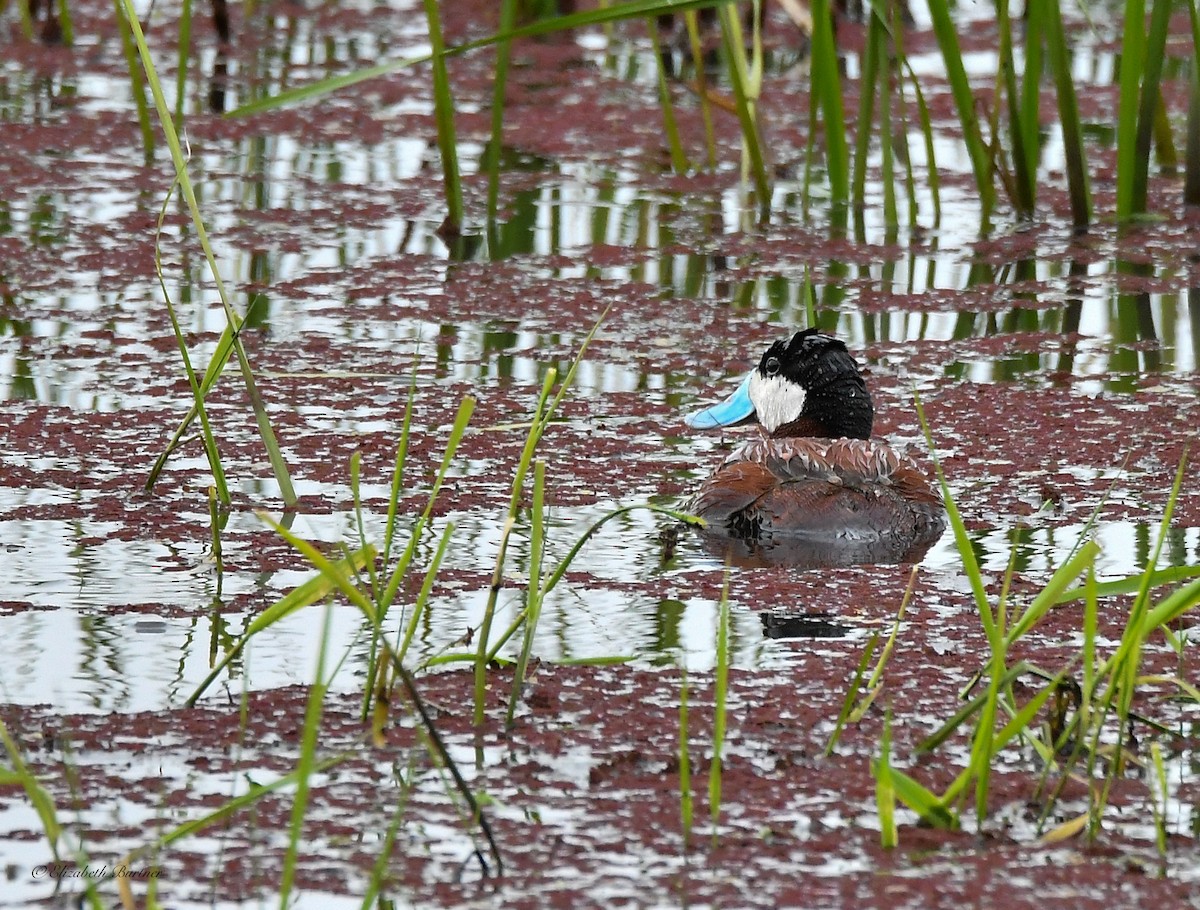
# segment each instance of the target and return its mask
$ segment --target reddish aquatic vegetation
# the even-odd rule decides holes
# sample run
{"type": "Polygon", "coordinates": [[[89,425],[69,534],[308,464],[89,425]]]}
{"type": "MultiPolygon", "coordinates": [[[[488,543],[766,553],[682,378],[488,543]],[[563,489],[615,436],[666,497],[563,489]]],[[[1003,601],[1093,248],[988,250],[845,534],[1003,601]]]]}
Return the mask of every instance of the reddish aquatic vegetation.
{"type": "MultiPolygon", "coordinates": [[[[990,826],[985,838],[904,827],[900,850],[881,851],[874,831],[854,821],[873,804],[873,785],[860,768],[875,751],[879,717],[847,730],[833,757],[822,756],[829,721],[841,695],[821,682],[821,676],[850,674],[854,655],[835,658],[798,644],[794,673],[732,673],[730,683],[731,724],[725,761],[721,826],[715,842],[707,835],[706,746],[711,736],[712,696],[709,679],[692,677],[689,727],[698,823],[686,863],[679,817],[676,697],[681,680],[675,671],[538,667],[530,681],[526,704],[510,734],[499,730],[507,674],[492,673],[483,746],[492,755],[474,775],[473,790],[491,793],[501,804],[486,811],[506,868],[501,878],[481,878],[467,839],[454,837],[455,813],[437,782],[419,773],[406,811],[436,826],[424,833],[412,828],[388,861],[386,893],[415,904],[491,900],[543,906],[579,900],[583,888],[598,902],[659,900],[670,893],[688,901],[776,907],[801,898],[834,906],[869,905],[882,894],[896,907],[949,907],[986,896],[995,882],[1005,882],[1005,906],[1034,906],[1043,888],[1071,886],[1079,907],[1132,906],[1118,895],[1135,886],[1140,899],[1180,906],[1191,885],[1145,872],[1159,867],[1151,846],[1113,831],[1096,845],[1029,846],[1021,832],[1034,819],[1034,779],[1019,763],[998,767],[990,794],[994,809],[1011,820],[990,826]],[[636,867],[637,876],[612,876],[613,860],[636,867]],[[820,664],[823,672],[806,677],[802,670],[820,664]]],[[[31,767],[49,780],[63,761],[72,763],[84,805],[119,786],[154,819],[161,808],[212,810],[223,802],[222,794],[192,792],[177,768],[256,775],[289,770],[308,693],[296,688],[251,694],[246,728],[241,727],[236,703],[117,717],[91,715],[57,716],[46,708],[4,708],[4,720],[27,747],[31,731],[58,730],[52,741],[27,751],[31,767]],[[113,776],[105,770],[113,759],[133,761],[133,775],[113,776]]],[[[321,849],[301,851],[298,876],[307,889],[337,893],[360,889],[376,858],[360,838],[383,830],[397,801],[395,768],[428,763],[407,720],[389,727],[383,746],[371,746],[358,719],[358,698],[334,696],[324,705],[323,747],[353,756],[314,784],[304,838],[321,849]]],[[[226,844],[219,874],[208,855],[170,850],[161,857],[160,893],[182,903],[213,887],[218,901],[269,895],[278,882],[280,856],[249,845],[282,836],[291,820],[288,801],[272,794],[241,820],[219,823],[226,844]]],[[[444,673],[422,678],[422,688],[449,743],[470,744],[468,673],[444,673]]],[[[92,859],[109,862],[146,834],[133,827],[90,829],[92,859]]],[[[934,673],[921,680],[922,710],[949,711],[955,702],[955,690],[934,673]]],[[[955,768],[935,753],[912,771],[936,787],[949,783],[955,768]]],[[[1113,803],[1135,808],[1147,798],[1144,782],[1119,781],[1113,803]]],[[[1196,861],[1195,847],[1182,841],[1171,850],[1173,869],[1196,861]]],[[[900,648],[894,677],[903,681],[916,654],[900,648]]],[[[898,729],[898,753],[912,745],[898,729]]]]}
{"type": "MultiPolygon", "coordinates": [[[[1008,319],[1014,310],[1052,314],[1100,292],[1181,295],[1199,276],[1197,215],[1179,210],[1179,180],[1154,177],[1149,192],[1162,223],[1072,235],[1061,174],[1039,186],[1040,223],[954,248],[955,237],[859,242],[784,208],[771,225],[727,233],[722,213],[737,169],[674,176],[664,165],[661,120],[650,81],[621,79],[566,36],[515,44],[504,142],[529,170],[505,173],[501,207],[513,221],[559,211],[570,167],[586,167],[587,217],[609,219],[601,243],[518,242],[510,258],[449,261],[424,225],[443,213],[425,71],[402,71],[322,102],[241,119],[192,111],[187,130],[223,245],[262,262],[233,291],[266,294],[265,324],[242,331],[309,519],[349,512],[349,458],[361,451],[368,510],[381,510],[411,375],[419,382],[402,516],[422,510],[459,401],[475,395],[478,407],[435,515],[500,523],[544,365],[565,369],[587,329],[612,305],[573,395],[544,439],[552,519],[568,538],[582,532],[573,515],[654,497],[676,504],[720,458],[724,443],[687,432],[681,415],[802,318],[803,305],[739,296],[776,280],[796,285],[807,267],[838,308],[869,326],[859,349],[880,411],[877,432],[919,442],[910,389],[918,387],[952,489],[972,530],[1015,533],[1018,520],[1049,531],[1079,527],[1127,463],[1104,517],[1152,527],[1163,511],[1175,468],[1200,423],[1194,375],[1172,370],[1178,338],[1107,338],[1008,319]],[[305,156],[350,148],[363,171],[257,173],[252,141],[294,139],[305,156]],[[978,271],[901,291],[879,269],[941,260],[978,271]],[[969,330],[947,339],[892,340],[895,319],[959,314],[969,330]],[[391,174],[399,140],[423,142],[415,174],[391,174]],[[1153,275],[1067,272],[1118,259],[1156,267],[1153,275]],[[1100,349],[1104,365],[1084,373],[1068,361],[1100,349]],[[977,363],[996,367],[989,382],[965,379],[977,363]],[[1035,364],[1001,376],[1001,364],[1025,357],[1035,364]],[[612,201],[634,187],[641,209],[612,201]]],[[[984,837],[903,826],[899,851],[879,849],[868,761],[877,754],[882,711],[849,728],[833,758],[821,754],[868,632],[889,630],[910,570],[877,565],[814,574],[767,568],[735,571],[729,587],[741,646],[753,650],[792,619],[811,636],[783,645],[771,667],[733,670],[723,825],[715,845],[699,830],[685,855],[678,813],[678,673],[631,666],[600,670],[539,667],[509,735],[499,719],[512,677],[491,672],[484,763],[471,787],[498,797],[489,811],[508,875],[482,882],[467,839],[406,719],[389,728],[385,747],[370,745],[354,693],[328,699],[320,748],[354,756],[316,786],[297,883],[317,892],[362,893],[410,757],[418,771],[401,840],[388,862],[388,890],[399,902],[578,906],[582,902],[855,907],[1037,907],[1068,889],[1075,907],[1182,906],[1195,887],[1196,841],[1174,827],[1164,869],[1142,830],[1117,820],[1098,845],[1038,846],[1031,802],[1040,767],[1015,747],[998,765],[984,837]]],[[[5,74],[20,66],[0,156],[0,193],[20,218],[0,239],[6,351],[17,361],[0,415],[5,522],[67,526],[80,563],[121,559],[104,548],[120,541],[154,548],[153,571],[210,581],[207,473],[198,441],[189,440],[149,495],[140,487],[190,401],[153,276],[153,231],[170,172],[161,153],[145,168],[130,111],[105,110],[82,75],[126,79],[108,6],[72,2],[76,30],[93,42],[74,50],[5,42],[5,74]],[[103,208],[93,198],[113,186],[141,197],[103,208]]],[[[183,819],[222,806],[236,782],[263,783],[294,768],[307,691],[251,691],[245,728],[239,725],[238,677],[196,709],[81,715],[54,705],[0,708],[30,764],[94,856],[112,861],[183,819]]],[[[919,575],[886,679],[899,763],[936,790],[953,780],[966,744],[916,760],[911,747],[960,706],[959,691],[987,660],[986,641],[961,580],[945,571],[919,575]]],[[[279,885],[290,798],[276,795],[221,824],[222,850],[189,838],[164,853],[163,902],[269,899],[279,885]]],[[[685,536],[672,556],[654,531],[601,532],[614,555],[564,576],[585,623],[625,623],[588,603],[611,593],[670,611],[720,598],[724,579],[685,536]]],[[[237,486],[223,553],[230,581],[308,568],[292,549],[247,513],[280,506],[244,393],[231,370],[209,399],[227,469],[237,486]]],[[[152,601],[134,585],[118,604],[0,600],[0,614],[57,613],[98,628],[125,615],[185,622],[218,651],[282,593],[266,583],[219,598],[152,601]]],[[[276,4],[269,13],[313,35],[369,36],[368,60],[417,40],[391,11],[276,4]]],[[[761,104],[779,173],[792,173],[807,147],[807,81],[769,77],[761,104]]],[[[490,133],[491,56],[477,53],[451,62],[462,140],[482,145],[490,133]]],[[[419,683],[457,755],[474,746],[467,674],[423,676],[419,683]]],[[[1053,670],[1071,663],[1081,610],[1062,606],[1012,656],[1053,670]]],[[[690,721],[698,820],[705,820],[712,682],[694,670],[690,721]]],[[[197,265],[186,215],[172,208],[162,251],[169,285],[197,265]]],[[[493,579],[483,560],[444,567],[432,590],[435,601],[487,590],[493,579]]],[[[221,326],[210,290],[197,283],[185,308],[189,345],[212,346],[221,326]]],[[[281,50],[235,10],[235,69],[262,73],[257,53],[281,50]]],[[[446,4],[446,32],[455,40],[486,34],[495,4],[446,4]]],[[[1147,783],[1129,778],[1114,787],[1113,804],[1142,825],[1151,816],[1147,783]]],[[[1200,528],[1200,470],[1188,467],[1175,526],[1200,528]]],[[[1091,147],[1098,212],[1112,208],[1113,151],[1091,147]]],[[[953,136],[954,102],[936,79],[927,95],[939,132],[953,136]]],[[[1094,86],[1079,98],[1085,120],[1109,121],[1114,89],[1094,86]]],[[[685,144],[699,158],[703,137],[690,97],[676,91],[685,144]]],[[[654,660],[689,659],[688,637],[665,621],[654,660]]],[[[1047,578],[1039,567],[1019,567],[1008,593],[1025,605],[1047,578]]],[[[1191,721],[1178,706],[1144,693],[1134,707],[1180,726],[1191,721]]],[[[39,835],[16,820],[2,836],[41,860],[39,835]]],[[[1101,636],[1118,636],[1129,602],[1118,598],[1100,613],[1101,636]]],[[[737,161],[732,119],[717,112],[719,160],[737,161]]],[[[1182,672],[1175,654],[1155,639],[1146,672],[1182,672]]],[[[465,179],[469,214],[476,229],[487,180],[478,173],[465,179]]],[[[335,59],[289,70],[289,85],[351,64],[335,59]]],[[[118,676],[121,653],[89,654],[83,669],[118,676]]],[[[949,197],[971,196],[968,174],[946,172],[949,197]]],[[[934,53],[932,33],[906,35],[909,53],[934,53]]],[[[215,49],[211,27],[198,25],[196,60],[215,49]]],[[[1197,784],[1185,779],[1174,799],[1195,811],[1197,784]]],[[[1080,808],[1081,790],[1070,786],[1056,822],[1080,808]]],[[[862,27],[842,24],[846,49],[861,47],[862,27]]],[[[1195,737],[1163,741],[1188,761],[1195,737]]],[[[155,10],[157,29],[171,30],[174,8],[155,10]]],[[[505,577],[501,595],[516,597],[526,581],[505,577]]],[[[972,47],[991,49],[986,28],[969,33],[972,47]]],[[[1004,584],[994,568],[984,574],[993,599],[1004,584]]],[[[775,51],[789,49],[785,29],[768,36],[775,51]]],[[[0,803],[10,809],[25,797],[6,789],[0,803]]]]}

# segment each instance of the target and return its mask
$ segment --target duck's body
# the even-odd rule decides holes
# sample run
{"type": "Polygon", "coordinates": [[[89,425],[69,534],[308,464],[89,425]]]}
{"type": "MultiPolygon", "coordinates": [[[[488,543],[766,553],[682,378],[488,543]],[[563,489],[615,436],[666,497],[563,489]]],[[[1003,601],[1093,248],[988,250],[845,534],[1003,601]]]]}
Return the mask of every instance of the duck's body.
{"type": "Polygon", "coordinates": [[[772,347],[730,400],[694,415],[689,422],[698,427],[726,426],[751,420],[759,422],[766,434],[748,442],[729,455],[691,500],[689,510],[706,520],[710,532],[734,539],[761,558],[765,549],[778,550],[781,538],[800,551],[791,557],[766,559],[827,565],[860,562],[900,562],[918,558],[945,530],[943,501],[914,462],[882,441],[872,440],[873,406],[858,368],[840,341],[810,329],[772,347]]]}

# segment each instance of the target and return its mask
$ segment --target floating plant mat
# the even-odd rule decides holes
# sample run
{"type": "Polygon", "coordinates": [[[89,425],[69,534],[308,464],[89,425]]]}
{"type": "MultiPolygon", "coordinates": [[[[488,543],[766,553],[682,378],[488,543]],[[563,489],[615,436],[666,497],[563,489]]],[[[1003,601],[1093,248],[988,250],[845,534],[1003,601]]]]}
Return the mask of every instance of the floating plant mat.
{"type": "MultiPolygon", "coordinates": [[[[927,553],[909,594],[877,701],[822,757],[865,649],[890,633],[911,578],[907,567],[867,566],[821,571],[724,567],[668,519],[640,511],[613,520],[586,544],[545,603],[532,650],[537,659],[512,732],[501,733],[513,670],[490,669],[479,749],[469,727],[473,681],[451,662],[418,676],[434,720],[490,818],[508,875],[481,882],[477,838],[419,746],[401,696],[380,744],[360,718],[372,652],[369,623],[349,605],[301,610],[252,639],[194,709],[182,705],[256,617],[312,576],[311,566],[256,515],[286,515],[241,383],[231,368],[207,399],[234,499],[213,554],[209,463],[191,438],[149,493],[142,484],[192,401],[154,269],[156,219],[174,175],[161,148],[147,161],[112,7],[73,1],[74,48],[22,39],[16,3],[0,19],[0,567],[0,718],[74,841],[109,868],[162,832],[293,771],[320,639],[340,664],[323,711],[321,755],[351,755],[314,778],[297,870],[298,906],[358,906],[399,805],[406,809],[382,877],[397,904],[658,903],[895,907],[1037,906],[1068,892],[1074,907],[1182,906],[1196,890],[1195,703],[1166,688],[1140,691],[1133,707],[1179,735],[1166,737],[1137,722],[1142,762],[1160,744],[1169,792],[1159,798],[1151,771],[1117,778],[1099,841],[1038,839],[1087,809],[1082,789],[1069,788],[1048,820],[1028,807],[1045,764],[1027,743],[998,756],[983,834],[926,830],[901,808],[901,850],[883,851],[871,769],[890,710],[893,763],[941,793],[964,765],[968,736],[918,759],[912,748],[961,707],[960,693],[990,653],[951,535],[927,553]],[[706,816],[722,595],[727,591],[731,672],[722,809],[714,847],[706,816]],[[680,667],[688,670],[695,827],[685,852],[680,792],[680,667]]],[[[426,50],[420,3],[301,8],[265,7],[222,47],[207,22],[193,31],[194,59],[182,102],[193,180],[234,305],[249,316],[241,335],[299,497],[289,527],[333,557],[358,534],[348,465],[359,451],[366,536],[380,541],[405,400],[416,384],[400,523],[405,532],[424,508],[461,400],[477,402],[385,631],[402,631],[445,528],[455,524],[407,657],[413,666],[473,649],[493,584],[514,474],[545,376],[565,373],[591,326],[608,312],[545,436],[547,560],[557,565],[590,524],[620,505],[678,505],[742,435],[690,432],[681,417],[742,373],[767,343],[810,321],[809,286],[819,327],[844,339],[866,371],[883,437],[927,456],[912,402],[917,392],[990,596],[1027,606],[1086,535],[1100,543],[1096,578],[1106,583],[1149,565],[1177,467],[1200,427],[1200,225],[1179,206],[1180,178],[1151,170],[1151,221],[1119,228],[1101,216],[1085,234],[1071,229],[1060,131],[1043,123],[1037,217],[1024,223],[1001,207],[986,238],[927,9],[906,34],[909,61],[926,83],[941,185],[941,223],[919,178],[916,226],[883,218],[883,153],[871,146],[862,231],[834,229],[821,188],[805,202],[809,78],[774,6],[761,108],[775,172],[769,219],[759,225],[740,177],[741,136],[719,111],[715,168],[675,175],[666,165],[655,56],[639,24],[514,44],[496,231],[483,228],[494,55],[468,53],[449,62],[468,216],[462,241],[449,238],[428,69],[407,69],[311,104],[230,120],[209,108],[426,50]]],[[[278,898],[292,804],[289,790],[134,862],[159,867],[158,898],[167,907],[223,906],[278,898]]],[[[1117,36],[1066,10],[1098,214],[1113,209],[1117,36]]],[[[226,320],[178,197],[167,206],[160,246],[164,280],[195,362],[208,363],[226,320]]],[[[45,822],[7,777],[0,798],[7,876],[0,907],[47,899],[45,822]]],[[[1078,600],[1050,611],[1012,658],[1055,671],[1078,655],[1083,612],[1078,600]]],[[[528,495],[523,497],[498,585],[497,627],[525,608],[533,558],[528,495]]],[[[1186,467],[1159,567],[1200,565],[1200,468],[1186,467]]],[[[958,10],[968,72],[979,92],[991,93],[998,62],[987,8],[958,10]]],[[[1139,672],[1195,679],[1190,613],[1176,623],[1182,657],[1156,632],[1139,672]]],[[[172,105],[179,4],[156,3],[149,38],[172,105]]],[[[1170,116],[1183,116],[1191,37],[1179,31],[1164,49],[1170,116]]],[[[496,4],[443,4],[450,41],[491,32],[496,4]]],[[[684,143],[700,161],[705,140],[692,93],[672,83],[684,143]]],[[[1102,600],[1096,640],[1111,655],[1131,599],[1102,600]]],[[[863,72],[864,28],[838,27],[849,80],[863,72]]],[[[1030,674],[1013,683],[1018,704],[1042,685],[1030,674]]],[[[497,657],[516,657],[519,634],[497,657]]]]}

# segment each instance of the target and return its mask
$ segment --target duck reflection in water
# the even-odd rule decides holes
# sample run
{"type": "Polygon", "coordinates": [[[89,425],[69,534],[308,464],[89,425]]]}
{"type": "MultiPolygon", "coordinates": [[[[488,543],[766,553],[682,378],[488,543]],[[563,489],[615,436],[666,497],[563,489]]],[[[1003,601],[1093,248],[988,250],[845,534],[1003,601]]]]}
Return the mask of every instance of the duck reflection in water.
{"type": "Polygon", "coordinates": [[[762,432],[730,454],[684,508],[707,521],[702,536],[709,551],[735,565],[795,565],[812,568],[878,563],[918,562],[946,528],[942,498],[917,464],[882,441],[870,439],[875,409],[858,366],[840,340],[810,328],[773,344],[729,399],[690,416],[686,422],[697,430],[758,422],[762,432]]]}

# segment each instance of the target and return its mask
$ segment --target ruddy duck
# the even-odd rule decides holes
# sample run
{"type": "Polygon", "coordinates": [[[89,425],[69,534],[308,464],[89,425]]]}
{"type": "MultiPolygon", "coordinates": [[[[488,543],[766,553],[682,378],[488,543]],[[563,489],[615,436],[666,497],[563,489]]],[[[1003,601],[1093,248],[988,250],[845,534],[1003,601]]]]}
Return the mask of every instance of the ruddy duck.
{"type": "Polygon", "coordinates": [[[942,534],[946,523],[942,498],[915,463],[883,442],[870,439],[874,414],[871,398],[857,365],[841,341],[811,328],[770,346],[730,399],[692,415],[686,422],[700,430],[757,421],[764,432],[730,454],[692,498],[687,509],[707,521],[705,536],[710,546],[739,564],[786,563],[814,566],[917,561],[942,534]]]}

